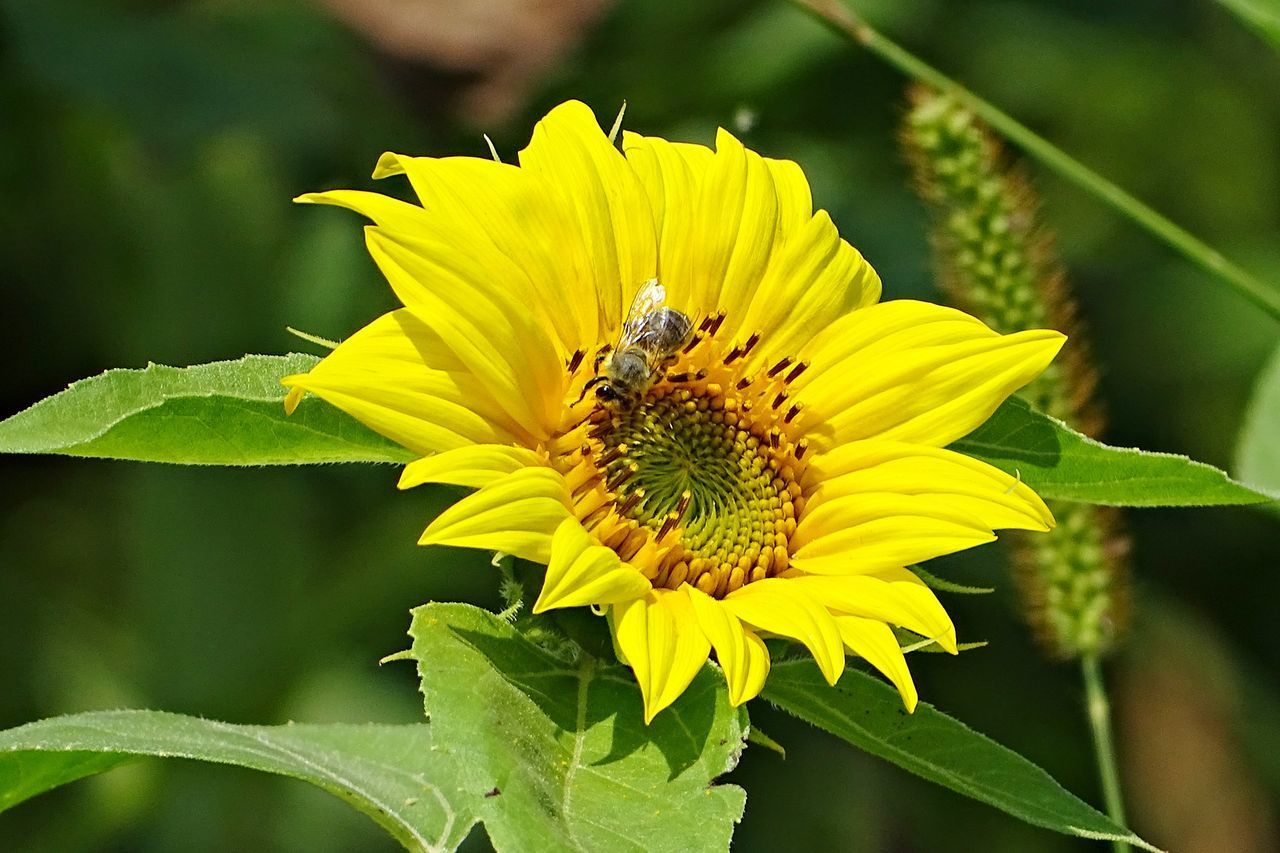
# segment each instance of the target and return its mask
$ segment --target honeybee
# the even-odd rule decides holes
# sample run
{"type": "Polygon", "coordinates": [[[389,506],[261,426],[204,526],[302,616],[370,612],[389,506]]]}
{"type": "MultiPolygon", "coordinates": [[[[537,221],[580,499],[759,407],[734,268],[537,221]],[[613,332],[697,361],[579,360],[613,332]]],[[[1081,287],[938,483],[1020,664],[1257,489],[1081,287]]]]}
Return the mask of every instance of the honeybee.
{"type": "Polygon", "coordinates": [[[658,377],[663,368],[689,339],[693,324],[687,314],[666,305],[666,288],[655,278],[645,283],[635,297],[622,326],[618,340],[611,350],[596,359],[596,375],[584,385],[583,395],[594,386],[598,402],[629,409],[658,377]]]}

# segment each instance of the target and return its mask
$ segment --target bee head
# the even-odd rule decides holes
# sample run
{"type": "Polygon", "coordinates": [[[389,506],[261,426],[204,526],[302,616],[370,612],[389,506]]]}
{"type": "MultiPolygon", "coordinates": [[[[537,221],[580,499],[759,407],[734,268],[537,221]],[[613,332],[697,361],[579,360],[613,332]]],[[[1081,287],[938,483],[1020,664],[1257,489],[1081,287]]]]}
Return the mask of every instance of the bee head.
{"type": "Polygon", "coordinates": [[[614,387],[607,383],[600,383],[595,390],[595,395],[600,402],[609,403],[613,403],[618,401],[623,398],[614,387]]]}
{"type": "Polygon", "coordinates": [[[637,395],[627,393],[612,384],[606,382],[596,386],[595,395],[599,404],[616,411],[627,411],[637,403],[637,395]]]}

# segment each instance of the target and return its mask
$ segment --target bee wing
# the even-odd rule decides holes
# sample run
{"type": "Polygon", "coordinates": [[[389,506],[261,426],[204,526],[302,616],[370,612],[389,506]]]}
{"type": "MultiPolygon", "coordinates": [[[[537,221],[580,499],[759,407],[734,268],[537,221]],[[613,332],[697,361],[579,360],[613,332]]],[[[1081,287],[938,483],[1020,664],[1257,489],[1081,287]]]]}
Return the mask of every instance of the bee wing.
{"type": "Polygon", "coordinates": [[[644,283],[637,293],[622,325],[617,348],[619,350],[642,343],[648,324],[649,317],[666,303],[666,288],[655,278],[644,283]]]}

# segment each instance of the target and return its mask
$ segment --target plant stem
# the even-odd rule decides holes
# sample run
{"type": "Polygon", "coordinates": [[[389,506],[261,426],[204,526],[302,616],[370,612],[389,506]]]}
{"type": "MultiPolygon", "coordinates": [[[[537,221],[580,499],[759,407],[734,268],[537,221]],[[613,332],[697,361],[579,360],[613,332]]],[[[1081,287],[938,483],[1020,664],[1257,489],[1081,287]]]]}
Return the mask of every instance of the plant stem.
{"type": "Polygon", "coordinates": [[[1274,318],[1280,319],[1280,290],[1271,287],[1190,233],[1067,154],[1027,127],[976,95],[867,25],[840,0],[788,0],[793,4],[808,11],[837,33],[861,45],[886,62],[908,76],[952,95],[999,133],[1066,179],[1091,193],[1202,268],[1233,288],[1274,318]]]}
{"type": "MultiPolygon", "coordinates": [[[[1085,654],[1082,659],[1082,672],[1086,695],[1086,710],[1092,733],[1096,759],[1101,780],[1107,813],[1116,824],[1122,827],[1126,826],[1123,803],[1112,737],[1109,705],[1098,656],[1094,654],[1085,654]]],[[[1127,853],[1132,849],[1127,842],[1113,839],[1112,846],[1115,853],[1127,853]]]]}

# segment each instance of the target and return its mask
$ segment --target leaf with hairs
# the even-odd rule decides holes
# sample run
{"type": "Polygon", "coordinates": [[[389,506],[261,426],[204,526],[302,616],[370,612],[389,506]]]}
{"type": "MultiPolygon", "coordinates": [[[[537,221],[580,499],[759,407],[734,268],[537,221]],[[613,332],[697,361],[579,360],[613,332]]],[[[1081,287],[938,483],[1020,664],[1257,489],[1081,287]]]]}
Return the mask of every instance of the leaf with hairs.
{"type": "Polygon", "coordinates": [[[0,812],[51,788],[110,769],[143,756],[176,757],[240,766],[303,780],[332,793],[372,818],[408,849],[418,851],[455,849],[477,820],[475,810],[484,792],[461,789],[459,764],[452,751],[440,748],[429,725],[333,725],[241,726],[156,711],[113,711],[80,714],[43,720],[0,733],[0,812]]]}
{"type": "Polygon", "coordinates": [[[308,370],[317,360],[313,355],[293,354],[284,356],[248,355],[239,359],[181,368],[151,365],[143,369],[116,369],[84,380],[0,422],[0,453],[66,455],[194,465],[281,465],[336,462],[407,462],[414,455],[316,398],[305,399],[292,415],[286,416],[283,406],[285,390],[279,383],[283,376],[308,370]]]}
{"type": "Polygon", "coordinates": [[[859,670],[847,670],[835,687],[829,686],[811,661],[789,661],[773,666],[763,696],[770,702],[869,753],[885,759],[925,779],[995,807],[1027,823],[1082,838],[1123,841],[1153,851],[1157,849],[1070,793],[1035,764],[923,702],[910,715],[904,710],[898,692],[883,681],[859,670]]]}
{"type": "Polygon", "coordinates": [[[1107,446],[1081,434],[1059,421],[1039,412],[1018,398],[1010,398],[978,429],[951,445],[951,449],[988,462],[1024,481],[1044,498],[1106,505],[1144,507],[1173,506],[1245,505],[1275,502],[1274,496],[1233,481],[1219,469],[1178,455],[1107,446]]]}
{"type": "Polygon", "coordinates": [[[426,708],[437,738],[467,757],[461,780],[470,789],[499,792],[478,805],[478,814],[498,850],[665,851],[727,850],[733,827],[742,814],[745,796],[740,787],[712,783],[735,765],[747,734],[745,711],[729,706],[723,676],[707,665],[678,701],[645,726],[640,692],[629,670],[584,656],[572,664],[532,642],[504,620],[470,605],[437,603],[414,610],[412,655],[418,662],[426,708]]]}

